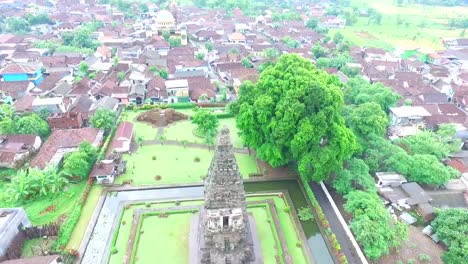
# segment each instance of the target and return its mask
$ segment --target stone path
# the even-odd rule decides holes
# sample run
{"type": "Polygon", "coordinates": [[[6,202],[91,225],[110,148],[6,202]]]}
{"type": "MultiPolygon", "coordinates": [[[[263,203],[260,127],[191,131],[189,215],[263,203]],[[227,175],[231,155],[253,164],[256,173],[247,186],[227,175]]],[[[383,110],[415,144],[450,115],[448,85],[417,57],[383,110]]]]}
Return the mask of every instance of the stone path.
{"type": "MultiPolygon", "coordinates": [[[[196,148],[200,149],[213,150],[214,148],[206,144],[196,143],[187,143],[186,142],[185,147],[196,148]]],[[[162,146],[163,145],[179,146],[183,146],[185,145],[181,142],[176,140],[166,140],[162,142],[162,146]]],[[[142,145],[145,146],[153,145],[157,145],[161,144],[160,140],[147,140],[142,142],[142,145]]],[[[249,154],[249,153],[248,149],[240,148],[232,148],[235,153],[245,154],[249,154]]]]}
{"type": "Polygon", "coordinates": [[[327,219],[329,222],[331,230],[335,234],[337,239],[342,247],[342,251],[346,256],[349,263],[358,264],[363,264],[357,252],[340,221],[339,220],[331,204],[327,198],[325,193],[320,185],[311,181],[310,186],[327,219]]]}

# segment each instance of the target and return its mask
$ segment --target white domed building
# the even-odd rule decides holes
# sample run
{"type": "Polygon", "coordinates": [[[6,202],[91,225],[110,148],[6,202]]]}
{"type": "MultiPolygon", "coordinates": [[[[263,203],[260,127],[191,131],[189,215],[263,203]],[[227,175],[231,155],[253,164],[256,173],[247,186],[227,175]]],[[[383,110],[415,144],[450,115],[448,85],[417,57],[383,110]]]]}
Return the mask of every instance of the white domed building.
{"type": "Polygon", "coordinates": [[[166,30],[172,32],[176,31],[176,21],[173,15],[167,10],[162,10],[157,13],[156,17],[155,22],[156,29],[158,32],[166,30]]]}

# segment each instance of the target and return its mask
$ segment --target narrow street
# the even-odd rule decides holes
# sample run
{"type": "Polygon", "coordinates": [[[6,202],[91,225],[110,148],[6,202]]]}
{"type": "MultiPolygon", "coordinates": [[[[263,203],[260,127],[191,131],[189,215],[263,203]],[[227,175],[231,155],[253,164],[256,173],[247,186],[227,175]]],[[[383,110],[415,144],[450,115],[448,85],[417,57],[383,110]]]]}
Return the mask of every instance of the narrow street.
{"type": "Polygon", "coordinates": [[[342,251],[346,256],[349,263],[357,264],[361,264],[363,263],[359,257],[351,241],[346,234],[346,232],[338,219],[338,217],[335,213],[332,206],[327,198],[325,193],[319,184],[310,181],[310,186],[327,219],[329,222],[331,230],[335,234],[337,239],[342,247],[342,251]]]}

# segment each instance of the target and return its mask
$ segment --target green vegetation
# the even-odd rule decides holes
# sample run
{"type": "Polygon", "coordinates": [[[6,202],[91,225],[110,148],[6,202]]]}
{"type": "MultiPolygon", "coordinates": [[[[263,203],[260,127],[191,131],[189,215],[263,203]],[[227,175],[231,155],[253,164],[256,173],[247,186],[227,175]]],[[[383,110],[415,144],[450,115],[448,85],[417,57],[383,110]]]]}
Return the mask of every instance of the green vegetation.
{"type": "Polygon", "coordinates": [[[353,191],[346,196],[347,201],[344,207],[345,211],[353,214],[353,218],[349,224],[355,235],[356,239],[363,248],[365,255],[371,259],[376,260],[381,256],[389,253],[389,249],[398,246],[407,239],[407,226],[401,222],[393,220],[383,204],[377,194],[371,192],[353,191]]]}
{"type": "Polygon", "coordinates": [[[342,94],[338,79],[316,69],[309,61],[294,54],[282,55],[277,63],[263,71],[257,84],[246,82],[241,86],[239,100],[230,108],[236,115],[237,125],[241,132],[241,137],[246,145],[256,149],[258,157],[269,162],[274,167],[285,165],[294,160],[298,161],[299,172],[302,176],[311,178],[316,181],[327,179],[331,171],[335,171],[341,168],[343,160],[349,158],[356,146],[354,135],[345,125],[344,118],[340,115],[343,104],[342,94]],[[293,88],[290,83],[296,84],[293,88]]]}
{"type": "Polygon", "coordinates": [[[69,241],[66,247],[68,249],[74,249],[78,250],[84,236],[89,223],[92,217],[100,196],[102,192],[103,187],[99,185],[93,185],[86,200],[83,205],[79,219],[77,223],[74,228],[69,241]]]}
{"type": "MultiPolygon", "coordinates": [[[[195,113],[192,117],[192,123],[196,125],[197,125],[196,130],[197,133],[202,135],[204,138],[206,143],[210,144],[208,145],[213,145],[214,143],[217,132],[217,127],[218,129],[219,123],[218,118],[209,112],[203,109],[197,109],[195,113]]],[[[186,133],[188,132],[187,130],[186,133]]]]}
{"type": "Polygon", "coordinates": [[[40,237],[41,238],[37,238],[26,240],[23,246],[22,252],[21,253],[21,257],[26,258],[28,258],[42,254],[42,252],[48,252],[52,250],[52,247],[55,241],[55,238],[53,237],[44,238],[40,237]]]}
{"type": "Polygon", "coordinates": [[[55,194],[42,197],[38,197],[24,201],[20,201],[16,203],[10,202],[5,199],[5,192],[0,192],[3,197],[0,197],[0,207],[5,208],[22,206],[24,208],[30,220],[33,225],[42,225],[51,223],[57,220],[62,215],[66,215],[72,211],[76,202],[83,191],[85,186],[85,182],[77,184],[70,184],[55,194]]]}
{"type": "Polygon", "coordinates": [[[0,134],[31,134],[40,136],[43,138],[47,137],[50,133],[50,129],[48,123],[37,114],[35,113],[20,116],[15,112],[14,108],[7,104],[3,104],[0,108],[0,134]]]}
{"type": "Polygon", "coordinates": [[[105,108],[101,108],[97,110],[96,111],[93,116],[91,116],[90,120],[89,120],[92,126],[103,130],[108,131],[115,125],[116,117],[116,113],[113,111],[109,109],[105,108]]]}
{"type": "Polygon", "coordinates": [[[438,238],[448,246],[448,250],[442,257],[444,263],[451,264],[464,263],[467,259],[468,237],[468,228],[467,224],[468,216],[468,210],[462,208],[458,209],[445,209],[436,212],[436,218],[431,224],[438,238]]]}
{"type": "MultiPolygon", "coordinates": [[[[400,1],[407,3],[398,5],[399,1],[389,0],[374,1],[356,0],[350,0],[350,7],[340,7],[342,17],[349,19],[346,15],[346,10],[354,15],[352,19],[355,23],[348,24],[345,29],[333,29],[329,32],[333,34],[339,31],[350,41],[359,46],[376,47],[390,50],[396,47],[400,49],[407,50],[419,48],[428,52],[432,52],[443,47],[440,37],[458,37],[459,31],[452,29],[456,26],[463,26],[463,19],[468,12],[468,8],[463,6],[451,7],[445,7],[413,4],[408,1],[400,1]],[[358,12],[354,12],[354,10],[367,10],[374,10],[368,14],[381,14],[380,24],[369,20],[373,17],[360,17],[358,12]]],[[[435,1],[439,3],[453,3],[456,1],[435,1]]]]}
{"type": "Polygon", "coordinates": [[[21,170],[11,179],[11,183],[7,185],[5,192],[5,199],[13,203],[24,202],[37,197],[46,197],[52,194],[55,194],[61,191],[63,187],[67,185],[68,181],[60,174],[55,167],[50,166],[42,170],[35,168],[30,168],[27,170],[21,170]]]}
{"type": "Polygon", "coordinates": [[[373,177],[369,173],[369,168],[363,160],[354,158],[349,160],[345,166],[348,169],[343,169],[342,171],[338,172],[333,182],[333,187],[338,194],[345,195],[357,189],[361,189],[370,192],[376,191],[375,184],[373,177]]]}
{"type": "Polygon", "coordinates": [[[96,160],[97,156],[97,151],[89,142],[85,141],[79,145],[79,147],[77,151],[67,153],[64,157],[63,168],[63,173],[70,177],[78,177],[82,180],[86,180],[96,160]]]}

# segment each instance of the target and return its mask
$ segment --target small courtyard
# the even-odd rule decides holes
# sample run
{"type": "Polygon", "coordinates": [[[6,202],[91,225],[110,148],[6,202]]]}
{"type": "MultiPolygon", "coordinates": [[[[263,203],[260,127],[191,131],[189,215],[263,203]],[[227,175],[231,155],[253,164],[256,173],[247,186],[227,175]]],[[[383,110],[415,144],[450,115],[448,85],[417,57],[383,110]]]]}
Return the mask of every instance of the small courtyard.
{"type": "MultiPolygon", "coordinates": [[[[185,201],[159,202],[137,202],[125,205],[122,209],[119,224],[113,236],[111,253],[107,262],[112,263],[121,263],[124,258],[131,257],[130,263],[146,263],[158,258],[163,263],[188,263],[189,255],[189,236],[191,219],[198,216],[198,209],[192,209],[182,210],[182,208],[196,208],[202,204],[202,200],[189,200],[185,201]],[[144,210],[138,218],[138,222],[134,222],[137,210],[144,210]],[[154,247],[164,244],[164,248],[154,247]],[[131,233],[136,227],[136,234],[131,233]],[[131,256],[126,255],[131,251],[131,256]]],[[[296,263],[309,263],[305,248],[302,243],[299,230],[290,206],[283,194],[278,194],[252,195],[247,198],[249,211],[255,219],[256,230],[260,243],[260,247],[262,251],[263,263],[284,263],[283,258],[285,254],[289,254],[296,263]],[[283,238],[280,238],[279,232],[281,232],[283,238]],[[274,210],[270,207],[274,204],[274,210]],[[278,219],[277,223],[274,219],[278,219]]]]}

